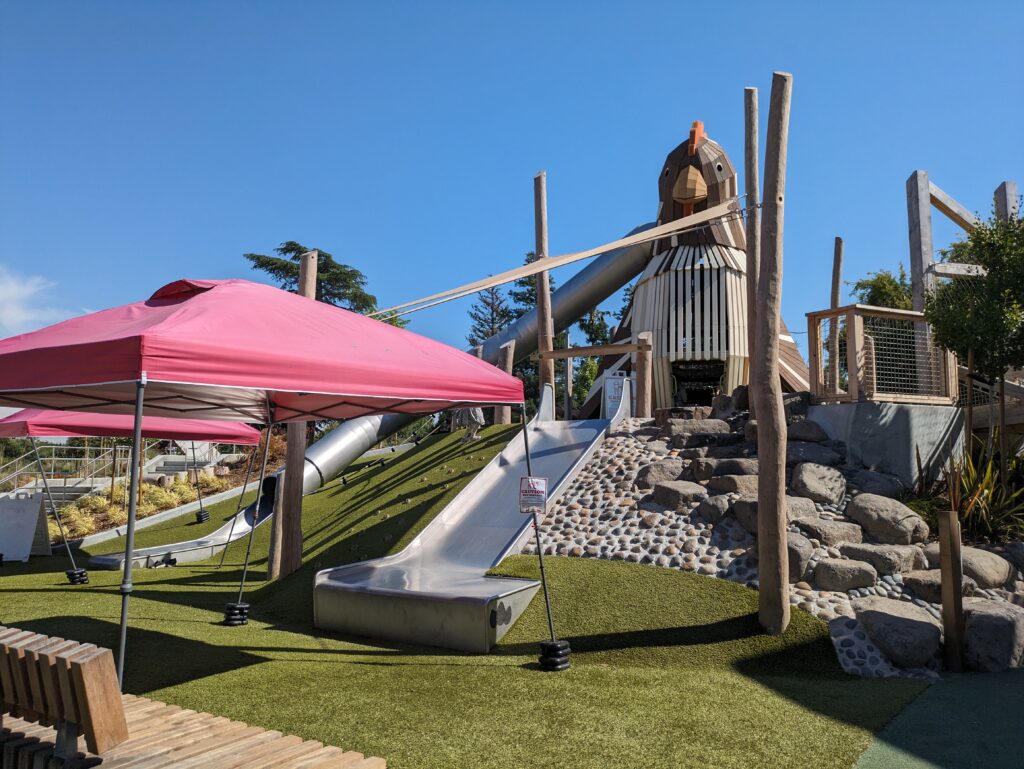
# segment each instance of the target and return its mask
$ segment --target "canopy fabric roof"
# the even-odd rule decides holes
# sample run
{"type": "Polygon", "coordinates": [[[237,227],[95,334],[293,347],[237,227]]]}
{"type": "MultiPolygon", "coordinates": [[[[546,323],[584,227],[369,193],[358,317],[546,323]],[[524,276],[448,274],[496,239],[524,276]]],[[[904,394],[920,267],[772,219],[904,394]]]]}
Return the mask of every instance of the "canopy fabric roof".
{"type": "Polygon", "coordinates": [[[145,379],[145,414],[257,422],[301,421],[320,418],[343,419],[375,413],[427,413],[458,406],[523,402],[523,383],[475,357],[444,344],[370,318],[262,284],[241,280],[178,280],[159,289],[147,300],[82,316],[0,341],[0,405],[122,413],[132,413],[138,380],[145,379]]]}
{"type": "MultiPolygon", "coordinates": [[[[112,414],[34,409],[25,409],[0,419],[0,437],[134,437],[134,416],[127,414],[112,414]]],[[[262,437],[260,431],[243,423],[215,420],[178,419],[163,417],[144,416],[142,422],[142,436],[148,438],[186,441],[190,440],[247,445],[257,445],[262,437]]]]}

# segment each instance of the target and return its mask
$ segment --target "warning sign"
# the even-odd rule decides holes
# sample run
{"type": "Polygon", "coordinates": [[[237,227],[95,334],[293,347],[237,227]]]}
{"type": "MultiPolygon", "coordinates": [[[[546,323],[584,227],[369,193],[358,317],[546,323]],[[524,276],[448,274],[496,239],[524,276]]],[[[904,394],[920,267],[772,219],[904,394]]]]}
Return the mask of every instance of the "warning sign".
{"type": "Polygon", "coordinates": [[[544,514],[546,509],[548,479],[539,477],[522,477],[520,483],[520,497],[519,504],[521,514],[544,514]]]}

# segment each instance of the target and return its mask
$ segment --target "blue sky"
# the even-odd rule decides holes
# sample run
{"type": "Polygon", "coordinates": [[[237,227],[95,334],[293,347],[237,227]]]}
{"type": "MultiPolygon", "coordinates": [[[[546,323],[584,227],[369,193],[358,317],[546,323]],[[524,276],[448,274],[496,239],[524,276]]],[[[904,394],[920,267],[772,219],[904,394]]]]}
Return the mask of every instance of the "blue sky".
{"type": "MultiPolygon", "coordinates": [[[[1020,2],[966,5],[950,2],[774,3],[438,2],[35,2],[0,3],[0,87],[5,115],[0,127],[0,337],[73,315],[140,299],[176,277],[259,277],[240,256],[292,239],[325,249],[363,271],[382,305],[393,304],[516,266],[533,243],[532,177],[541,167],[548,171],[551,253],[564,253],[609,241],[655,216],[660,163],[699,118],[742,168],[743,87],[759,86],[764,124],[772,70],[794,74],[785,237],[784,317],[794,331],[805,331],[804,312],[827,306],[833,236],[845,237],[847,280],[908,259],[904,180],[917,167],[971,209],[989,213],[992,192],[1002,179],[1024,180],[1024,104],[1019,43],[1024,7],[1020,2]]],[[[463,347],[470,299],[414,315],[413,330],[463,347]]],[[[936,245],[948,243],[957,230],[936,217],[936,245]]]]}

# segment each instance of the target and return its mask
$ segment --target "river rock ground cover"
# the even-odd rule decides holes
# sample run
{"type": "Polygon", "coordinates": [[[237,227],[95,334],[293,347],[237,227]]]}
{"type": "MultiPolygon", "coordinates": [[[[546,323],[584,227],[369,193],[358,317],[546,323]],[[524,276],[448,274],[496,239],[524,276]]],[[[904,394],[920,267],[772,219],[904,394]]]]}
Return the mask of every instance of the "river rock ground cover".
{"type": "MultiPolygon", "coordinates": [[[[244,542],[233,545],[221,570],[215,561],[134,572],[127,682],[129,691],[387,758],[393,769],[456,767],[810,767],[849,768],[879,729],[922,690],[923,683],[898,679],[864,679],[845,675],[836,661],[824,623],[798,611],[789,632],[774,639],[761,634],[756,624],[756,592],[743,585],[641,564],[565,558],[551,559],[550,572],[556,628],[575,648],[569,672],[551,675],[536,670],[537,643],[547,632],[543,604],[538,597],[492,655],[477,656],[375,642],[319,631],[312,626],[312,573],[316,569],[400,550],[513,434],[489,427],[480,443],[461,447],[456,436],[433,438],[383,467],[368,467],[304,500],[306,564],[298,574],[272,586],[263,583],[269,531],[257,530],[251,587],[252,621],[239,629],[220,626],[223,606],[237,588],[244,542]]],[[[110,646],[116,642],[120,573],[94,571],[89,586],[72,587],[63,580],[63,562],[56,557],[0,569],[0,623],[110,646]]],[[[177,521],[140,532],[140,545],[154,545],[192,537],[222,522],[235,507],[231,501],[217,506],[208,525],[177,521]]],[[[536,577],[536,558],[512,557],[500,567],[504,573],[536,577]]],[[[124,544],[112,540],[96,547],[107,551],[124,544]]]]}

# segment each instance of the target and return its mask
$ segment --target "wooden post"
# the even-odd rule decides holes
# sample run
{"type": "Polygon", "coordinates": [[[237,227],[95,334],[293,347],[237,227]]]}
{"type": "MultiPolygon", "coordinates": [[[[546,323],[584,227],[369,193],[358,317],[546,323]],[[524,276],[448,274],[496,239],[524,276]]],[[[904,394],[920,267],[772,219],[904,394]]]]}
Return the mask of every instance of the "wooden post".
{"type": "MultiPolygon", "coordinates": [[[[511,375],[513,370],[515,345],[515,341],[513,340],[506,343],[499,348],[498,361],[498,367],[506,373],[511,375]]],[[[511,407],[507,405],[495,407],[494,418],[494,423],[503,425],[511,424],[511,407]]]]}
{"type": "Polygon", "coordinates": [[[762,231],[764,254],[759,276],[757,304],[761,316],[757,328],[755,367],[757,381],[753,393],[756,402],[759,470],[758,480],[759,620],[762,627],[769,634],[781,634],[788,626],[790,618],[785,475],[787,430],[784,412],[778,363],[783,264],[784,203],[792,75],[776,71],[773,76],[767,131],[762,231]]]}
{"type": "Polygon", "coordinates": [[[973,401],[974,385],[973,378],[974,370],[973,357],[974,357],[972,347],[967,354],[967,380],[966,384],[967,396],[965,407],[964,450],[970,457],[973,450],[973,401]]]}
{"type": "MultiPolygon", "coordinates": [[[[758,279],[760,260],[761,217],[760,204],[758,112],[758,89],[751,87],[744,89],[745,123],[745,174],[744,185],[746,196],[746,273],[747,299],[748,395],[752,394],[757,377],[754,365],[757,323],[757,309],[758,279]]],[[[750,419],[756,419],[756,409],[753,397],[748,397],[750,419]]]]}
{"type": "MultiPolygon", "coordinates": [[[[944,631],[943,653],[946,667],[953,672],[962,671],[963,618],[962,585],[962,560],[960,526],[954,504],[938,514],[939,529],[940,569],[942,608],[942,616],[944,631]]],[[[959,484],[959,477],[954,474],[948,482],[959,484]]]]}
{"type": "Polygon", "coordinates": [[[573,409],[573,358],[568,356],[565,360],[566,371],[565,374],[565,393],[564,420],[571,420],[573,409]]]}
{"type": "Polygon", "coordinates": [[[653,378],[651,345],[653,337],[652,331],[637,333],[637,340],[641,347],[636,353],[636,418],[649,418],[653,417],[652,408],[652,388],[653,378]]]}
{"type": "MultiPolygon", "coordinates": [[[[553,348],[554,331],[550,300],[550,285],[548,272],[544,271],[536,274],[537,315],[538,319],[538,352],[550,352],[553,348]]],[[[548,254],[548,231],[546,185],[546,171],[540,171],[534,178],[535,236],[535,252],[538,260],[546,258],[548,254]]],[[[554,388],[555,380],[553,359],[541,358],[538,364],[539,387],[549,384],[554,388]]]]}
{"type": "Polygon", "coordinates": [[[995,192],[995,211],[997,219],[1005,221],[1009,219],[1012,215],[1019,215],[1019,194],[1016,182],[1010,181],[1004,181],[999,186],[995,192]]]}
{"type": "MultiPolygon", "coordinates": [[[[829,373],[828,378],[832,391],[839,393],[839,362],[838,358],[839,350],[838,316],[834,316],[830,322],[830,331],[828,339],[829,361],[829,373]]],[[[834,243],[834,251],[832,277],[831,300],[830,309],[836,309],[840,306],[841,298],[842,267],[844,244],[841,237],[836,236],[834,243]]]]}
{"type": "Polygon", "coordinates": [[[847,343],[847,362],[848,378],[847,391],[851,402],[858,402],[862,396],[860,385],[863,377],[863,373],[861,364],[863,355],[863,318],[854,310],[850,310],[847,315],[846,329],[847,343]]]}
{"type": "Polygon", "coordinates": [[[919,170],[913,172],[906,182],[912,292],[912,310],[920,312],[924,310],[925,298],[932,285],[934,278],[928,270],[933,261],[933,249],[930,187],[927,172],[919,170]]]}
{"type": "MultiPolygon", "coordinates": [[[[286,454],[284,475],[276,490],[268,571],[269,579],[276,579],[292,573],[301,566],[303,538],[302,529],[302,505],[307,433],[307,422],[288,422],[286,429],[286,454]]],[[[302,254],[299,259],[298,294],[315,302],[319,252],[314,250],[302,254]]]]}

